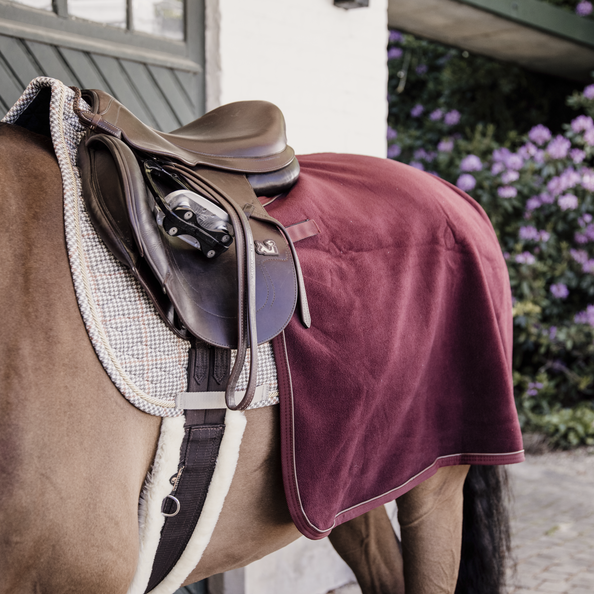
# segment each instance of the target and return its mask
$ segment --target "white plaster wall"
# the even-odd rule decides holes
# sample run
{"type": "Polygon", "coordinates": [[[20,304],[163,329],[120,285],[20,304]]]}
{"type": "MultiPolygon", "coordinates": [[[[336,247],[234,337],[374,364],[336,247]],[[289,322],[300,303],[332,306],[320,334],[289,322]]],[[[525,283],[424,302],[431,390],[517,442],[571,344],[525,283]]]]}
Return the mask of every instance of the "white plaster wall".
{"type": "Polygon", "coordinates": [[[357,153],[386,157],[387,82],[386,46],[387,42],[387,0],[370,0],[370,7],[348,10],[336,8],[331,0],[206,0],[206,66],[207,108],[211,109],[221,104],[245,99],[264,99],[277,104],[285,114],[289,143],[300,153],[328,151],[357,153]]]}

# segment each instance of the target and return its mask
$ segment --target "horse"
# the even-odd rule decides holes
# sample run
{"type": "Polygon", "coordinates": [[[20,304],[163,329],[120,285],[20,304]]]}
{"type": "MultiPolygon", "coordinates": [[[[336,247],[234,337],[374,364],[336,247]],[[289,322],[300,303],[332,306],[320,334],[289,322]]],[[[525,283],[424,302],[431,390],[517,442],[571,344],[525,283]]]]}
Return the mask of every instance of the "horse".
{"type": "MultiPolygon", "coordinates": [[[[14,125],[0,124],[0,202],[2,211],[0,297],[2,328],[0,347],[0,594],[126,593],[135,571],[139,553],[138,520],[139,495],[155,454],[161,419],[139,411],[122,398],[97,359],[78,310],[65,245],[60,171],[49,138],[14,125]]],[[[397,499],[402,542],[397,540],[383,505],[336,527],[328,538],[353,571],[364,594],[502,593],[510,548],[506,474],[500,466],[447,466],[397,499]]],[[[242,567],[294,541],[301,535],[292,521],[284,495],[280,460],[278,406],[246,411],[247,423],[236,473],[214,533],[203,557],[184,583],[189,584],[227,570],[242,567]]]]}

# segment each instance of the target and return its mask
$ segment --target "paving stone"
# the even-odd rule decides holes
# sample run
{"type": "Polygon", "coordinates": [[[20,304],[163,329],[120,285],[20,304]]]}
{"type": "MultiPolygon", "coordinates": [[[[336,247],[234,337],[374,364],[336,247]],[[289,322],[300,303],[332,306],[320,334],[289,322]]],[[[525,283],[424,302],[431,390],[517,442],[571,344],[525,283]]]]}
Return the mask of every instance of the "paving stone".
{"type": "Polygon", "coordinates": [[[575,594],[594,594],[594,482],[594,456],[584,449],[573,452],[549,453],[543,456],[527,456],[526,463],[509,467],[515,494],[515,500],[512,514],[513,546],[517,564],[517,577],[516,588],[509,591],[524,594],[531,590],[536,594],[551,592],[575,594]]]}

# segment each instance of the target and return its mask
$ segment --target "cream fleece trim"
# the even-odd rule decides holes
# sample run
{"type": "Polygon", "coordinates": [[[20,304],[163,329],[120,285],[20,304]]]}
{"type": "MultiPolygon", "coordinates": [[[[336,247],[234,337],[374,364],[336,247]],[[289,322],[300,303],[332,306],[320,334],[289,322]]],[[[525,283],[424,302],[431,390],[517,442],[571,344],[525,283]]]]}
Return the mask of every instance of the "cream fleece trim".
{"type": "Polygon", "coordinates": [[[139,556],[136,572],[127,594],[144,594],[150,578],[152,568],[165,518],[161,513],[162,500],[171,492],[172,487],[169,478],[177,473],[181,447],[184,435],[184,428],[185,416],[162,419],[160,436],[152,469],[147,476],[143,490],[140,497],[139,508],[139,556]]]}
{"type": "MultiPolygon", "coordinates": [[[[164,580],[153,589],[149,594],[171,594],[177,590],[198,564],[211,538],[221,512],[234,475],[239,456],[239,451],[246,424],[246,418],[244,412],[227,410],[225,420],[225,431],[223,436],[215,469],[202,512],[192,535],[178,562],[164,580]]],[[[128,594],[141,594],[143,593],[130,590],[128,594]]],[[[151,566],[154,556],[154,552],[151,558],[151,566]]],[[[158,512],[160,517],[160,505],[160,500],[158,512]]]]}

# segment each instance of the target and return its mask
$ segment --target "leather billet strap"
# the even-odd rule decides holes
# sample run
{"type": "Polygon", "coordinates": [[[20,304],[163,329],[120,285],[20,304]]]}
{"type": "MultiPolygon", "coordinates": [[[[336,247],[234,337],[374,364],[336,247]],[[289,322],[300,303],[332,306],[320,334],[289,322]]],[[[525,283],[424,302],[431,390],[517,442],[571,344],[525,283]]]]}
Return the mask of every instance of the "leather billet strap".
{"type": "MultiPolygon", "coordinates": [[[[223,401],[223,408],[207,410],[185,410],[185,433],[180,452],[180,460],[177,474],[171,478],[173,488],[170,496],[164,500],[162,510],[166,517],[146,592],[153,590],[169,573],[179,560],[193,533],[201,514],[215,468],[221,443],[225,429],[225,410],[223,401]]],[[[228,379],[230,358],[228,349],[221,349],[196,341],[190,351],[188,370],[188,390],[195,392],[219,391],[228,379]]]]}

